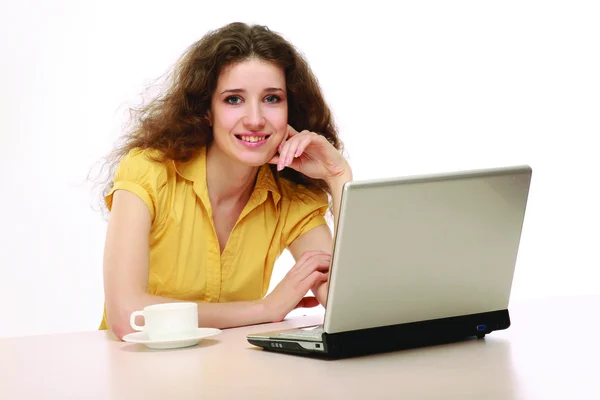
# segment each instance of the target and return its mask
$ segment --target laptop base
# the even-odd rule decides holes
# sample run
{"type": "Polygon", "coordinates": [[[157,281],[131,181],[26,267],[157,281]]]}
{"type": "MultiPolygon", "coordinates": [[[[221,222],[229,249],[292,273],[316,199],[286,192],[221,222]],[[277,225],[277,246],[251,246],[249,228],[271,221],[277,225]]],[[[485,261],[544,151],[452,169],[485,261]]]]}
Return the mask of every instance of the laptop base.
{"type": "Polygon", "coordinates": [[[269,351],[329,358],[343,358],[367,355],[456,342],[475,337],[482,338],[493,331],[507,329],[510,325],[510,318],[508,309],[490,312],[388,326],[332,334],[324,333],[322,341],[323,350],[307,349],[301,345],[302,340],[296,339],[286,339],[280,336],[268,339],[248,338],[248,342],[269,351]]]}

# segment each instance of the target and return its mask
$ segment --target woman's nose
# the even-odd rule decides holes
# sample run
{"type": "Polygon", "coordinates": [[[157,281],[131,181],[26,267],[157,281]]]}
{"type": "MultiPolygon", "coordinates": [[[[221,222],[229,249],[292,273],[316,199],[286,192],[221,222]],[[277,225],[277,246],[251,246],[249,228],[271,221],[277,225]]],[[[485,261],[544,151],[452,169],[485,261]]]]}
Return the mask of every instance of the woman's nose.
{"type": "Polygon", "coordinates": [[[244,117],[243,122],[246,127],[251,130],[259,130],[263,128],[266,122],[264,117],[260,106],[252,106],[248,107],[248,111],[244,117]]]}

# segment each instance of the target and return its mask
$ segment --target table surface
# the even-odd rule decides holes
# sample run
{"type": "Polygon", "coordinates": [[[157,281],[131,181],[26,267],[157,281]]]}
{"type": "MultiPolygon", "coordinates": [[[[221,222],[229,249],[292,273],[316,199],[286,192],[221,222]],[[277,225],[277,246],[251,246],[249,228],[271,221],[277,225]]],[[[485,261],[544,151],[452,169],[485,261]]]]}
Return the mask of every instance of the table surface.
{"type": "Polygon", "coordinates": [[[600,399],[600,347],[598,343],[600,332],[600,296],[541,299],[510,305],[512,325],[508,330],[491,333],[483,340],[467,340],[462,342],[340,360],[327,360],[267,352],[251,345],[246,340],[247,333],[322,322],[322,316],[315,315],[292,318],[281,323],[224,330],[222,334],[202,341],[195,347],[172,350],[151,350],[142,345],[119,342],[107,331],[97,331],[0,339],[0,399],[165,399],[229,398],[234,399],[307,398],[512,399],[600,399]]]}

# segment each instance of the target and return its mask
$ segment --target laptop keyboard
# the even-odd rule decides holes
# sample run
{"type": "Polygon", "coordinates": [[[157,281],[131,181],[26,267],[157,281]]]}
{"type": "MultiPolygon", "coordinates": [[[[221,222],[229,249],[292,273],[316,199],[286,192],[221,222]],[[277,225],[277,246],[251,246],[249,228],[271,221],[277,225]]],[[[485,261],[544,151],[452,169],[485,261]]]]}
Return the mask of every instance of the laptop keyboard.
{"type": "Polygon", "coordinates": [[[302,328],[295,330],[282,333],[278,336],[283,337],[303,338],[320,339],[324,331],[323,326],[317,326],[319,327],[306,328],[302,328]]]}

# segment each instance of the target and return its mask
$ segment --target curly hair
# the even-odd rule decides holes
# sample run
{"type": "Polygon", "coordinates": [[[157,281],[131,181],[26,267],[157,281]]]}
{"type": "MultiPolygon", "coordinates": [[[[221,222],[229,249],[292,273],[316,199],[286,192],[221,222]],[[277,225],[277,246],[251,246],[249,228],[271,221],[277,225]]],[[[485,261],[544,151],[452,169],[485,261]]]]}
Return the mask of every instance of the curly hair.
{"type": "MultiPolygon", "coordinates": [[[[168,80],[169,84],[167,90],[141,109],[130,109],[133,121],[131,130],[121,137],[122,143],[114,149],[106,159],[106,163],[109,167],[109,177],[102,194],[103,198],[113,185],[112,176],[121,158],[134,148],[159,150],[160,160],[188,161],[203,146],[210,144],[213,138],[212,130],[207,115],[220,73],[227,66],[253,58],[271,62],[282,68],[285,74],[288,102],[288,123],[298,131],[307,130],[321,134],[338,150],[342,150],[342,145],[330,110],[325,101],[318,82],[307,62],[298,50],[279,34],[264,26],[236,22],[209,32],[186,50],[176,64],[168,80]]],[[[320,188],[329,194],[328,186],[322,181],[310,178],[290,168],[277,172],[275,166],[271,165],[274,176],[313,188],[320,188]]]]}

